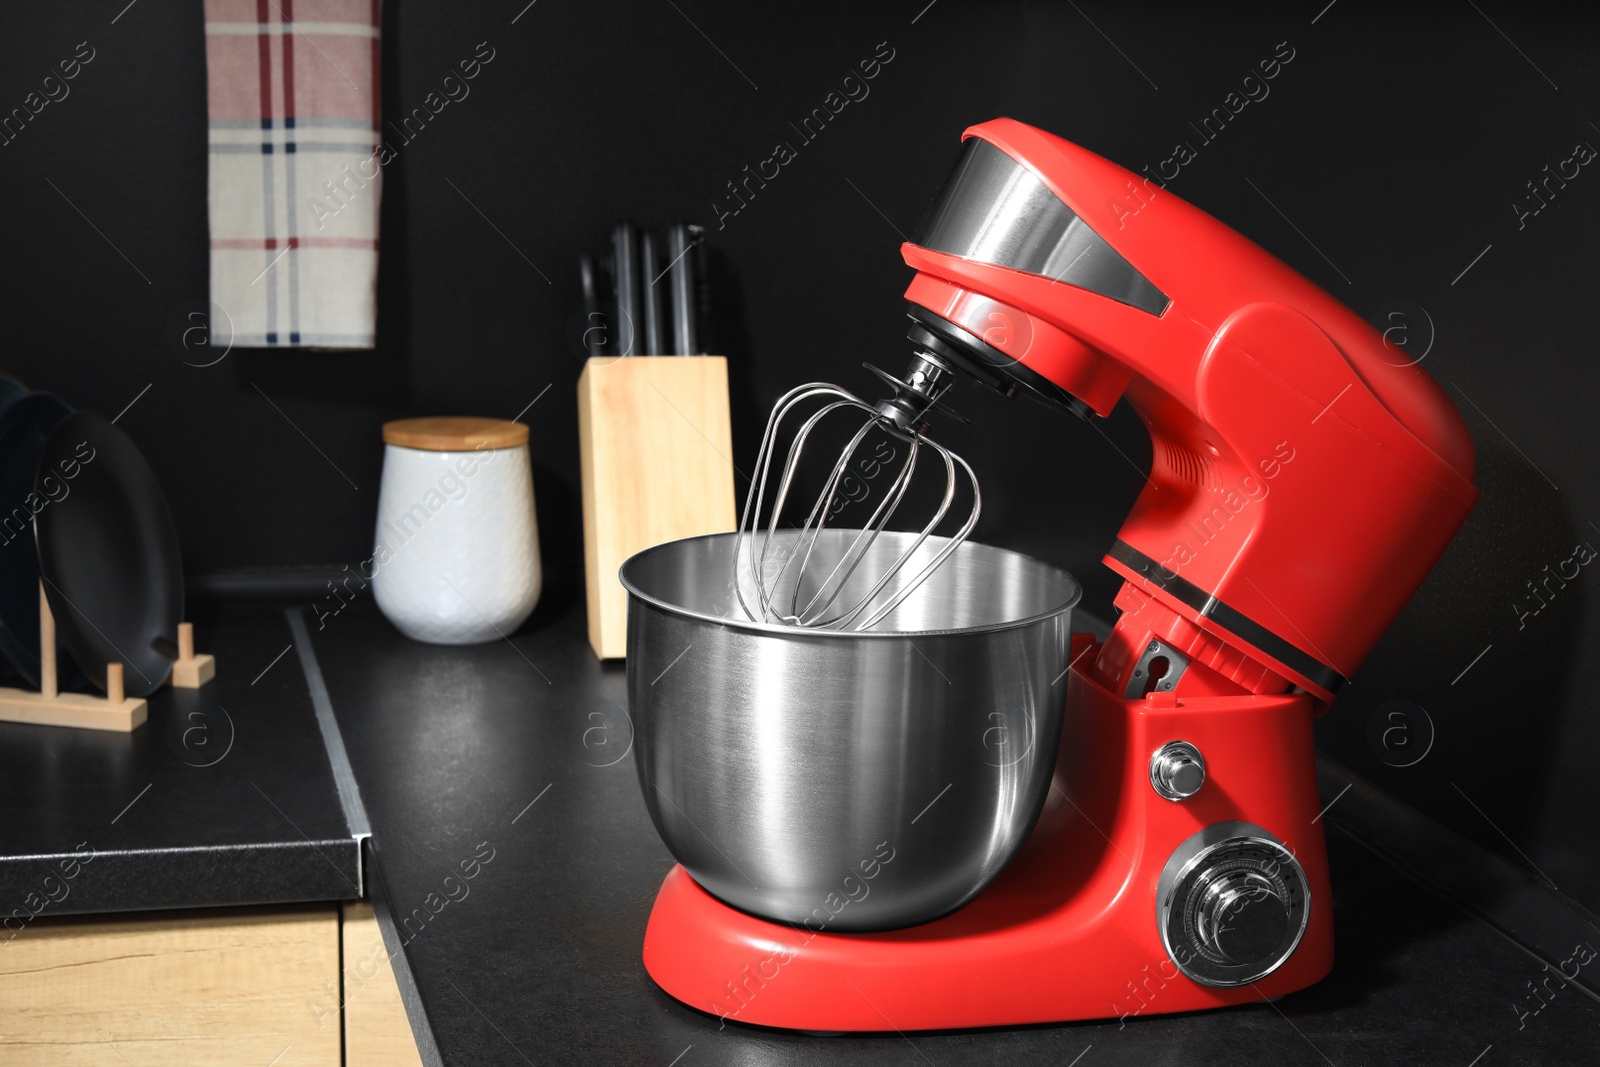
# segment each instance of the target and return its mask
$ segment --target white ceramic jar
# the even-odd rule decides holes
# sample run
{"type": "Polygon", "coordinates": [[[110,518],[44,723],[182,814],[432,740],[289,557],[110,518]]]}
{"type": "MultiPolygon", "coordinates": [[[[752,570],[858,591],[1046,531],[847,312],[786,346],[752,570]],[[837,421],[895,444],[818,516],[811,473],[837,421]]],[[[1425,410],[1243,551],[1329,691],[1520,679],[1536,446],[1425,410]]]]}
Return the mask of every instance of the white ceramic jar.
{"type": "Polygon", "coordinates": [[[480,418],[413,418],[384,424],[385,455],[380,490],[372,580],[376,602],[389,620],[408,638],[436,644],[474,644],[509,636],[531,613],[540,595],[542,580],[528,446],[528,427],[520,423],[480,418]]]}

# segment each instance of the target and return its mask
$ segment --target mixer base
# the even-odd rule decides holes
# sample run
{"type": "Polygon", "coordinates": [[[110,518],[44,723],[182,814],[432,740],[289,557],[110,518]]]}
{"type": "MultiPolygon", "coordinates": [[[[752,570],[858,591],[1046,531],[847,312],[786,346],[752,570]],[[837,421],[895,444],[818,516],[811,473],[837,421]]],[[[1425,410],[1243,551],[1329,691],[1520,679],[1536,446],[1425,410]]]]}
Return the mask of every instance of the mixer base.
{"type": "Polygon", "coordinates": [[[1275,999],[1319,981],[1333,965],[1331,898],[1313,766],[1310,698],[1303,694],[1185,698],[1159,692],[1139,701],[1117,697],[1074,672],[1069,690],[1067,722],[1049,801],[1031,837],[1002,875],[970,904],[932,923],[879,933],[839,934],[767,921],[729,907],[707,893],[678,865],[662,884],[646,932],[642,957],[650,975],[663,990],[691,1007],[739,1022],[813,1032],[950,1029],[1165,1014],[1275,999]],[[1300,944],[1280,967],[1258,980],[1233,987],[1206,986],[1187,977],[1165,949],[1157,920],[1157,883],[1172,852],[1203,828],[1229,822],[1253,823],[1276,837],[1304,869],[1310,914],[1300,944]],[[1201,791],[1180,804],[1156,795],[1148,778],[1150,753],[1179,738],[1204,751],[1209,775],[1201,791]]]}

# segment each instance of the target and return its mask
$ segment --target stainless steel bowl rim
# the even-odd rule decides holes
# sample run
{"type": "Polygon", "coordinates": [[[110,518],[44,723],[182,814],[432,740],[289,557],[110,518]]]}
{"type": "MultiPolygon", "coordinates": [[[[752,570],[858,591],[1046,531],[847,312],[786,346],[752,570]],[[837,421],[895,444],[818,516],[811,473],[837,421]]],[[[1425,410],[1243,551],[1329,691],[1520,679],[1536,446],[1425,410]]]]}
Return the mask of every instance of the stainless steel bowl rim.
{"type": "MultiPolygon", "coordinates": [[[[1071,592],[1065,601],[1052,609],[1019,619],[968,627],[926,630],[871,630],[865,631],[831,630],[753,621],[732,616],[720,616],[688,609],[646,593],[628,578],[629,567],[636,560],[672,545],[737,536],[733,531],[686,537],[641,550],[624,561],[618,572],[618,579],[630,595],[661,610],[685,618],[721,625],[741,631],[782,635],[788,637],[802,636],[820,639],[902,639],[914,637],[995,633],[1025,627],[1069,611],[1081,601],[1082,587],[1075,577],[1064,569],[1038,561],[1040,565],[1056,571],[1070,584],[1071,592]]],[[[976,549],[1003,552],[1027,558],[1026,554],[973,541],[966,541],[976,549]]]]}

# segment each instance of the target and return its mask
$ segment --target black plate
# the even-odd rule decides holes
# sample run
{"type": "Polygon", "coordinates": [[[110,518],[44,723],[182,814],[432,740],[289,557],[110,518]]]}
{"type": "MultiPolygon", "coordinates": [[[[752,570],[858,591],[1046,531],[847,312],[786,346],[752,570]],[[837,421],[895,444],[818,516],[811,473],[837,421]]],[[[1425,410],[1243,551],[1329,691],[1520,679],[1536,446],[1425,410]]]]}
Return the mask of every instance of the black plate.
{"type": "Polygon", "coordinates": [[[165,681],[176,653],[176,636],[183,605],[182,563],[175,527],[156,477],[132,440],[99,414],[79,413],[60,421],[46,442],[35,481],[35,491],[48,501],[35,518],[40,566],[57,626],[75,661],[94,684],[104,690],[107,662],[122,661],[126,693],[146,697],[165,681]]]}
{"type": "MultiPolygon", "coordinates": [[[[40,457],[50,432],[75,409],[58,398],[46,393],[33,393],[11,401],[0,414],[0,651],[31,686],[39,686],[39,608],[38,591],[40,576],[30,500],[40,457]]],[[[62,671],[59,679],[65,688],[71,680],[62,671]]]]}

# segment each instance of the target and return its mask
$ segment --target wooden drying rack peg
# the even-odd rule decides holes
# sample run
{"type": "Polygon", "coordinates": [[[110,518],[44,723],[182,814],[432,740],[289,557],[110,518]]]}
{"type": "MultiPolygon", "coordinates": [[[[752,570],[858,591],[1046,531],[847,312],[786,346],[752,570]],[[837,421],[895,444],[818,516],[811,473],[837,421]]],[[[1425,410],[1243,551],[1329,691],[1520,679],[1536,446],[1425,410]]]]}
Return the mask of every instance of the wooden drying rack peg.
{"type": "Polygon", "coordinates": [[[188,622],[180,622],[178,629],[178,641],[179,657],[172,667],[171,684],[175,687],[197,689],[215,677],[215,659],[211,654],[196,654],[194,650],[193,625],[188,622]]]}
{"type": "Polygon", "coordinates": [[[55,621],[41,582],[40,593],[40,653],[41,691],[0,688],[0,720],[7,721],[125,732],[131,732],[146,721],[148,712],[145,699],[125,697],[123,666],[120,662],[108,662],[106,672],[107,697],[58,691],[55,621]]]}

